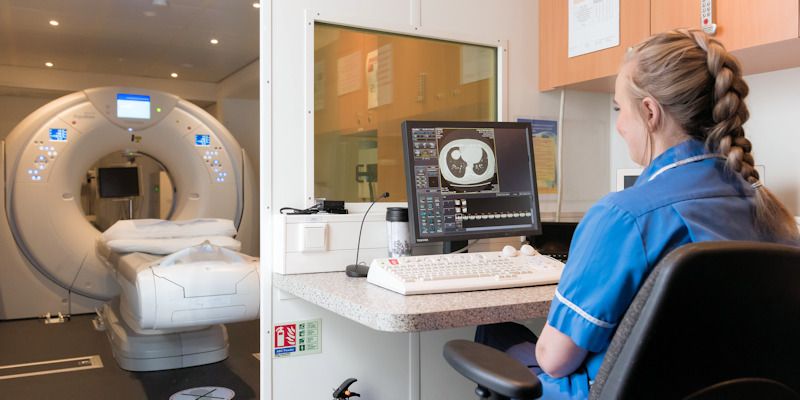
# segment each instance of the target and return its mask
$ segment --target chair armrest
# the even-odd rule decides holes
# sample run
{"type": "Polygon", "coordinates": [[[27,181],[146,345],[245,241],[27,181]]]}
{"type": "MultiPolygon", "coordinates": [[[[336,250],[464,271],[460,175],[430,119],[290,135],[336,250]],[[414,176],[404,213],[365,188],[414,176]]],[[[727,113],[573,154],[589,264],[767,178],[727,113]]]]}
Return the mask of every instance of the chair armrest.
{"type": "Polygon", "coordinates": [[[451,366],[462,375],[480,386],[484,387],[497,394],[515,399],[535,399],[542,395],[541,383],[535,375],[527,368],[519,362],[505,353],[485,345],[465,340],[453,340],[445,344],[443,353],[444,357],[451,366]]]}

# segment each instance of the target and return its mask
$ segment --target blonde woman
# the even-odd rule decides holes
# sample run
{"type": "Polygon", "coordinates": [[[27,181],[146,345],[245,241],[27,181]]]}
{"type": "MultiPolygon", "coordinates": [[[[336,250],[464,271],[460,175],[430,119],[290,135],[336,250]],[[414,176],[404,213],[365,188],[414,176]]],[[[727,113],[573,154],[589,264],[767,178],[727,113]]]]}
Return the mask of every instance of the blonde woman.
{"type": "Polygon", "coordinates": [[[797,224],[786,209],[760,181],[751,152],[752,146],[742,127],[749,115],[744,99],[748,93],[738,62],[714,39],[697,30],[677,30],[653,36],[629,51],[617,78],[614,101],[618,114],[616,128],[626,143],[631,159],[646,168],[633,187],[604,197],[586,213],[577,230],[570,249],[569,258],[550,310],[547,323],[538,339],[520,325],[510,323],[482,326],[476,331],[476,340],[507,352],[527,365],[539,376],[544,388],[544,398],[586,398],[618,323],[650,271],[667,253],[686,243],[713,240],[751,240],[799,244],[797,224]]]}

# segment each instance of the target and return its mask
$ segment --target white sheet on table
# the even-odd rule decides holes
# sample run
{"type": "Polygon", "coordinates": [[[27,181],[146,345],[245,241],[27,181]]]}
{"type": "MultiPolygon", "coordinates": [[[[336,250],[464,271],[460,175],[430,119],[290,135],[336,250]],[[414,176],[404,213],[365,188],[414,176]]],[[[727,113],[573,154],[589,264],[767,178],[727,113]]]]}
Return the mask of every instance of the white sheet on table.
{"type": "Polygon", "coordinates": [[[151,239],[118,239],[105,242],[105,244],[111,251],[119,253],[141,252],[145,253],[162,255],[171,254],[190,247],[199,245],[207,241],[214,245],[236,251],[241,250],[241,242],[228,236],[197,236],[199,237],[181,238],[151,239]]]}
{"type": "Polygon", "coordinates": [[[180,238],[211,236],[223,236],[232,237],[236,235],[236,229],[232,221],[227,219],[205,218],[175,221],[155,219],[145,219],[123,220],[118,221],[104,232],[100,239],[106,242],[119,239],[147,239],[180,238]]]}

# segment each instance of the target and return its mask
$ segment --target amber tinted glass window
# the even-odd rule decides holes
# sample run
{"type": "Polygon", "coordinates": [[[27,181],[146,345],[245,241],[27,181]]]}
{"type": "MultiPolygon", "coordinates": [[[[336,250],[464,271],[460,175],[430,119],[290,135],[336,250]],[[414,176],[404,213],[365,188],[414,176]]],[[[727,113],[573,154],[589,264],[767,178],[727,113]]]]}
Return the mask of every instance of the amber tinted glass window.
{"type": "Polygon", "coordinates": [[[442,120],[493,121],[497,119],[497,48],[364,30],[347,27],[317,23],[314,30],[314,189],[316,197],[357,202],[369,201],[386,190],[391,193],[390,201],[406,201],[406,189],[400,124],[405,120],[442,120]]]}

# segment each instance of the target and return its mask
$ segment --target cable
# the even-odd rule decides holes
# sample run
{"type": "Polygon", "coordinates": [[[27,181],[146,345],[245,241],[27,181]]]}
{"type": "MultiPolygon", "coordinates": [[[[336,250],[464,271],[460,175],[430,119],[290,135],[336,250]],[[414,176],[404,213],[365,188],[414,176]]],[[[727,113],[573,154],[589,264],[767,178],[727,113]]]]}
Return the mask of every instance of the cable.
{"type": "Polygon", "coordinates": [[[563,182],[564,172],[562,167],[563,153],[563,127],[565,98],[565,89],[562,88],[560,96],[559,117],[557,125],[557,166],[556,170],[557,178],[557,198],[555,222],[560,222],[560,218],[563,196],[562,192],[563,188],[563,182]]]}
{"type": "Polygon", "coordinates": [[[477,239],[470,243],[466,246],[465,247],[454,251],[446,254],[455,254],[462,253],[466,251],[474,245],[480,241],[480,239],[477,239]]]}
{"type": "Polygon", "coordinates": [[[289,214],[287,215],[296,214],[315,214],[319,212],[320,203],[305,209],[299,209],[291,207],[283,207],[278,211],[282,214],[289,214]],[[285,211],[293,211],[291,212],[283,212],[285,211]]]}
{"type": "Polygon", "coordinates": [[[389,192],[385,192],[377,199],[373,200],[369,207],[365,212],[361,222],[358,238],[357,245],[357,250],[355,266],[359,264],[360,241],[364,223],[367,216],[371,208],[376,204],[378,200],[389,197],[389,192]]]}
{"type": "Polygon", "coordinates": [[[355,264],[347,265],[345,269],[346,275],[350,277],[366,277],[368,273],[369,267],[365,263],[361,264],[359,261],[360,241],[364,223],[367,216],[370,210],[374,205],[377,202],[382,199],[389,197],[389,192],[383,192],[379,197],[372,202],[365,212],[360,225],[357,246],[357,250],[355,264]]]}

